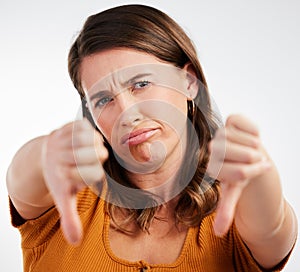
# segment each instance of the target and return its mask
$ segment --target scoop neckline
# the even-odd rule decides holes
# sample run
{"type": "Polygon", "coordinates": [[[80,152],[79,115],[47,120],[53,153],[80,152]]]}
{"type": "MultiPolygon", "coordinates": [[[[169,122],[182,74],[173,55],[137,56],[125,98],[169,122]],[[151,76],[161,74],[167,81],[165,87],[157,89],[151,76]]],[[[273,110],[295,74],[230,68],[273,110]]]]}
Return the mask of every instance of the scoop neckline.
{"type": "Polygon", "coordinates": [[[162,268],[171,268],[178,267],[184,260],[192,240],[193,235],[196,230],[196,227],[189,227],[180,253],[176,260],[172,263],[149,263],[144,260],[130,261],[117,256],[113,251],[110,246],[109,235],[110,220],[109,216],[107,212],[105,212],[105,215],[103,227],[103,240],[106,253],[107,253],[112,260],[120,264],[135,267],[145,266],[153,268],[159,267],[162,268]]]}

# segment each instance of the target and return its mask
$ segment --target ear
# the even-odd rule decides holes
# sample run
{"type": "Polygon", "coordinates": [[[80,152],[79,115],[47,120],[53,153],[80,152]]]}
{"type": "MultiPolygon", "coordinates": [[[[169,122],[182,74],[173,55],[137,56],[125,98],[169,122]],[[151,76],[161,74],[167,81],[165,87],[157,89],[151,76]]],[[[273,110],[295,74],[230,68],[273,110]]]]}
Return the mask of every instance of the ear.
{"type": "Polygon", "coordinates": [[[195,69],[191,62],[189,62],[184,65],[183,69],[186,73],[187,84],[187,88],[188,100],[192,100],[197,96],[199,87],[195,69]]]}

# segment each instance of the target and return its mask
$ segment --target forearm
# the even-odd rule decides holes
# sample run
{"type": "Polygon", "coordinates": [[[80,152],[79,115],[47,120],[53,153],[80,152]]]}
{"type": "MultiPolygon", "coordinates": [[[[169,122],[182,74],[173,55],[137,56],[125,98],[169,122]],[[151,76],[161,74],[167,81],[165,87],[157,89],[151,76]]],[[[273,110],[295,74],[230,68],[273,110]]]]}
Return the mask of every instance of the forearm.
{"type": "Polygon", "coordinates": [[[237,207],[235,218],[235,223],[239,232],[254,256],[264,267],[271,267],[277,264],[289,251],[295,240],[297,231],[297,225],[295,216],[292,209],[283,197],[279,176],[273,164],[271,169],[263,174],[250,181],[240,197],[237,207]]]}
{"type": "Polygon", "coordinates": [[[273,165],[272,169],[250,181],[246,188],[243,191],[238,203],[236,211],[235,220],[236,225],[247,229],[247,232],[251,231],[255,236],[260,235],[264,237],[271,234],[283,220],[284,216],[284,203],[285,201],[283,197],[280,181],[275,167],[273,165]]]}
{"type": "Polygon", "coordinates": [[[218,177],[221,187],[221,197],[218,206],[214,226],[215,234],[222,235],[230,228],[233,219],[238,232],[256,260],[265,268],[271,268],[280,262],[288,253],[291,249],[295,241],[297,233],[297,221],[292,209],[285,200],[283,196],[279,176],[275,166],[262,146],[257,127],[247,119],[237,115],[233,115],[228,117],[224,128],[218,130],[214,138],[210,144],[209,149],[211,154],[208,169],[214,174],[214,166],[221,162],[222,167],[218,173],[218,177]]]}
{"type": "Polygon", "coordinates": [[[40,207],[48,208],[54,203],[45,184],[41,166],[42,160],[42,147],[45,136],[36,138],[27,143],[17,152],[12,161],[7,172],[7,188],[11,199],[22,216],[27,217],[31,217],[31,214],[26,216],[27,210],[26,212],[27,207],[30,208],[30,213],[34,213],[35,207],[40,214],[40,207]]]}

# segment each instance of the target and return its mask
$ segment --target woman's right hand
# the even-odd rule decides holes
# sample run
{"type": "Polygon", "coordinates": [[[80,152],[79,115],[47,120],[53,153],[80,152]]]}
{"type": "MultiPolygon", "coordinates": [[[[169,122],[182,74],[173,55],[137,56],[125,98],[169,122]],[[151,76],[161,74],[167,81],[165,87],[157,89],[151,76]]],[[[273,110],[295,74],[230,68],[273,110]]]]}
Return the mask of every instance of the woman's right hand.
{"type": "Polygon", "coordinates": [[[76,194],[87,186],[102,180],[104,176],[102,165],[108,157],[108,150],[104,147],[101,135],[92,127],[88,120],[84,119],[69,123],[61,128],[54,131],[45,138],[42,151],[42,170],[46,185],[61,216],[61,226],[65,237],[68,242],[72,244],[78,244],[82,236],[82,228],[80,219],[77,210],[77,203],[76,194]]]}

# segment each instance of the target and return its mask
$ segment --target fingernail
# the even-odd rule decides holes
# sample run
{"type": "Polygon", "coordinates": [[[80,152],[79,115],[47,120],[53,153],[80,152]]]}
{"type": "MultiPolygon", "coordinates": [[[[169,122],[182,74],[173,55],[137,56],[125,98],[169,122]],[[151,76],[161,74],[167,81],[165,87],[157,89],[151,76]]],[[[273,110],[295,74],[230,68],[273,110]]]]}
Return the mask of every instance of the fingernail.
{"type": "Polygon", "coordinates": [[[80,237],[75,237],[77,238],[73,237],[69,239],[70,244],[72,244],[74,246],[79,246],[81,242],[81,241],[80,237]]]}

